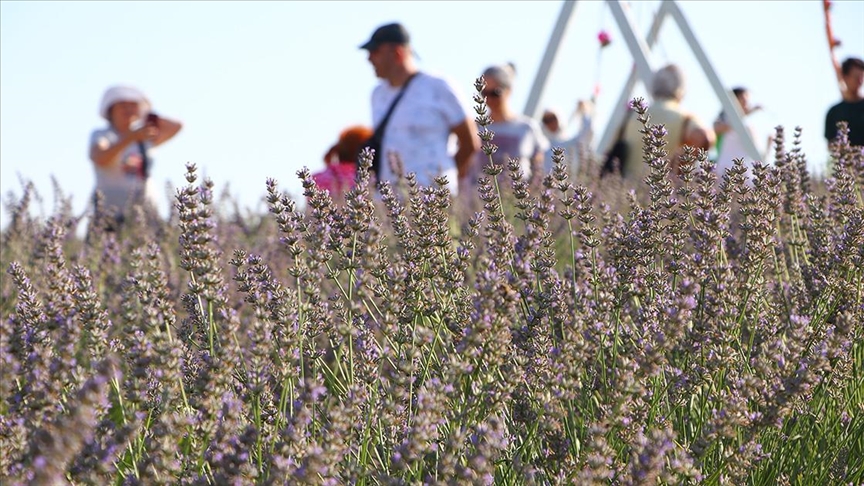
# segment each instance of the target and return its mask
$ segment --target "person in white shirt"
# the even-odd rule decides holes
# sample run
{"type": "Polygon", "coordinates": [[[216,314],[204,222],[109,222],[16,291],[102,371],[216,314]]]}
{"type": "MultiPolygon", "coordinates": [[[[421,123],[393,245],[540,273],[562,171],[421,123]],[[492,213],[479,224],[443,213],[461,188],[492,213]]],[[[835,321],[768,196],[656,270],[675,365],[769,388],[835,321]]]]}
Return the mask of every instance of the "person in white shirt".
{"type": "Polygon", "coordinates": [[[452,194],[457,194],[459,181],[468,175],[472,158],[481,146],[474,121],[467,114],[460,102],[458,91],[443,78],[421,71],[416,66],[408,32],[402,24],[394,23],[379,27],[361,48],[368,51],[368,59],[381,83],[374,90],[371,97],[373,127],[378,127],[402,89],[408,84],[404,94],[398,101],[385,128],[381,144],[381,180],[393,181],[395,176],[388,161],[394,156],[401,162],[405,174],[414,171],[419,185],[433,185],[435,176],[444,175],[448,176],[448,186],[452,194]],[[448,150],[448,142],[451,134],[455,135],[458,145],[457,151],[452,156],[448,150]]]}
{"type": "Polygon", "coordinates": [[[579,100],[573,116],[581,115],[581,122],[579,131],[574,135],[568,135],[560,120],[558,113],[550,109],[545,110],[541,119],[543,131],[550,143],[550,148],[546,153],[544,164],[544,172],[549,173],[553,169],[552,148],[561,148],[565,150],[565,162],[571,166],[571,173],[575,173],[578,168],[580,162],[579,158],[583,150],[588,151],[594,135],[593,124],[593,103],[589,101],[579,100]]]}
{"type": "MultiPolygon", "coordinates": [[[[532,118],[522,115],[512,108],[510,101],[515,73],[515,67],[511,64],[491,66],[484,70],[483,75],[485,86],[481,94],[486,100],[492,121],[488,128],[495,133],[493,143],[499,148],[491,156],[493,162],[506,168],[510,158],[519,160],[523,176],[529,180],[533,174],[542,178],[543,160],[546,152],[549,148],[549,143],[538,122],[532,118]]],[[[480,171],[489,161],[489,155],[479,152],[474,169],[480,171]]]]}
{"type": "MultiPolygon", "coordinates": [[[[714,129],[717,135],[717,153],[718,153],[715,171],[718,177],[722,177],[726,169],[733,167],[733,160],[739,158],[749,158],[741,138],[728,122],[727,116],[725,112],[721,111],[714,123],[714,129]]],[[[749,93],[747,89],[743,87],[736,87],[732,91],[745,117],[761,109],[760,105],[752,106],[749,103],[749,93]]],[[[754,138],[754,132],[751,126],[744,124],[750,133],[751,138],[754,138]]],[[[748,175],[749,173],[749,163],[748,165],[748,175]]]]}
{"type": "Polygon", "coordinates": [[[122,223],[124,209],[131,203],[153,202],[153,192],[150,181],[151,148],[160,145],[175,136],[182,127],[181,123],[152,113],[150,101],[138,89],[128,86],[115,86],[108,89],[102,97],[99,114],[108,121],[108,127],[92,131],[90,139],[89,156],[94,165],[96,180],[96,190],[103,194],[105,207],[114,214],[116,223],[122,223]]]}

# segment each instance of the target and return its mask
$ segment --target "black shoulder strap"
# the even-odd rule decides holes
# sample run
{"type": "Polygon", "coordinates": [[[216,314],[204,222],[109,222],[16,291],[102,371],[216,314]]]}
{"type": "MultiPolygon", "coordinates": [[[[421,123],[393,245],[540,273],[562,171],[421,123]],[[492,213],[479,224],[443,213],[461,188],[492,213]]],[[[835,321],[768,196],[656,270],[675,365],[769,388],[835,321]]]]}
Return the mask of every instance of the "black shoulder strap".
{"type": "Polygon", "coordinates": [[[147,150],[147,145],[142,141],[137,142],[137,143],[142,159],[142,163],[141,174],[143,179],[149,178],[151,166],[151,162],[148,155],[147,150]]]}
{"type": "Polygon", "coordinates": [[[397,94],[384,117],[374,131],[372,138],[380,142],[383,138],[384,132],[391,116],[396,106],[406,91],[410,83],[418,73],[414,73],[407,79],[399,93],[397,94]]]}

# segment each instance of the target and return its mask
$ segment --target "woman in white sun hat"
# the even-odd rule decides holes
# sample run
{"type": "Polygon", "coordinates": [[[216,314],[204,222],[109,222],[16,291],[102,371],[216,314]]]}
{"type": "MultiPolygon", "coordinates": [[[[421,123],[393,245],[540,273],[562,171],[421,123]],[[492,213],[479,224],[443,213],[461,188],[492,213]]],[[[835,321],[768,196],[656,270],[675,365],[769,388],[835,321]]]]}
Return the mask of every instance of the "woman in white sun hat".
{"type": "Polygon", "coordinates": [[[117,223],[122,222],[124,210],[131,203],[146,202],[153,203],[153,192],[150,186],[150,168],[151,162],[150,149],[161,144],[174,137],[183,125],[179,122],[152,113],[150,101],[138,89],[128,86],[113,86],[104,93],[100,106],[100,115],[108,121],[108,127],[92,132],[90,142],[90,158],[94,164],[96,179],[96,190],[102,193],[106,209],[114,213],[117,223]]]}

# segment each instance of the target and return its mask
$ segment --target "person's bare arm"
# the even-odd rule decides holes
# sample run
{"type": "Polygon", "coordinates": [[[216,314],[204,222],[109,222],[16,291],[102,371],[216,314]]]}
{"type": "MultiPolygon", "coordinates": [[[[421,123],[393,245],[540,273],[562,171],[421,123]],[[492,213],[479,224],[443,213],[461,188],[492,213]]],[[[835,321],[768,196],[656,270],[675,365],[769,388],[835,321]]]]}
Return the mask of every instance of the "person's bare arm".
{"type": "Polygon", "coordinates": [[[716,144],[716,137],[712,129],[698,125],[694,125],[688,132],[685,141],[685,145],[700,148],[706,151],[716,144]]]}
{"type": "Polygon", "coordinates": [[[704,127],[704,128],[700,126],[705,132],[704,136],[707,141],[709,148],[715,146],[717,141],[716,133],[709,127],[704,127]]]}
{"type": "Polygon", "coordinates": [[[99,140],[90,147],[90,158],[97,166],[104,167],[110,166],[125,149],[133,143],[153,139],[157,136],[157,128],[152,126],[145,126],[120,137],[116,144],[110,145],[106,139],[99,140]]]}
{"type": "Polygon", "coordinates": [[[755,105],[751,107],[748,107],[745,111],[745,115],[748,115],[754,113],[763,109],[764,108],[760,105],[755,105]]]}
{"type": "Polygon", "coordinates": [[[716,134],[711,128],[707,126],[699,119],[691,114],[685,119],[683,144],[702,149],[707,151],[716,144],[716,134]]]}
{"type": "Polygon", "coordinates": [[[470,165],[476,152],[480,150],[480,142],[479,137],[476,133],[476,125],[472,119],[466,118],[463,122],[451,128],[451,133],[456,135],[458,143],[458,149],[454,157],[457,167],[458,177],[460,180],[469,174],[470,165]]]}
{"type": "Polygon", "coordinates": [[[182,123],[178,121],[161,117],[158,118],[157,126],[158,132],[153,141],[153,146],[157,146],[173,138],[182,128],[182,123]]]}
{"type": "Polygon", "coordinates": [[[587,146],[591,144],[594,136],[593,120],[590,113],[584,113],[582,117],[580,129],[576,135],[569,139],[560,143],[561,147],[574,147],[578,145],[582,145],[587,146]]]}
{"type": "Polygon", "coordinates": [[[731,130],[731,125],[719,120],[718,120],[714,122],[714,131],[718,134],[724,134],[731,130]]]}

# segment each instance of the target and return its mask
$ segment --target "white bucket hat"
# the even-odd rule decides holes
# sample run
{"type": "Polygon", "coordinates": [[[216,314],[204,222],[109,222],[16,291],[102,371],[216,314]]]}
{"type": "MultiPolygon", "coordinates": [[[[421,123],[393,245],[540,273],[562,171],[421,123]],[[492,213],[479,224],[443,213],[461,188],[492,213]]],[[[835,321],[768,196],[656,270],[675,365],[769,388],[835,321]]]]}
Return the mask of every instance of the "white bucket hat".
{"type": "Polygon", "coordinates": [[[110,88],[104,93],[100,105],[100,115],[107,120],[109,119],[109,110],[115,103],[122,102],[138,102],[141,113],[144,114],[150,111],[151,104],[144,94],[136,88],[128,86],[115,86],[110,88]]]}

